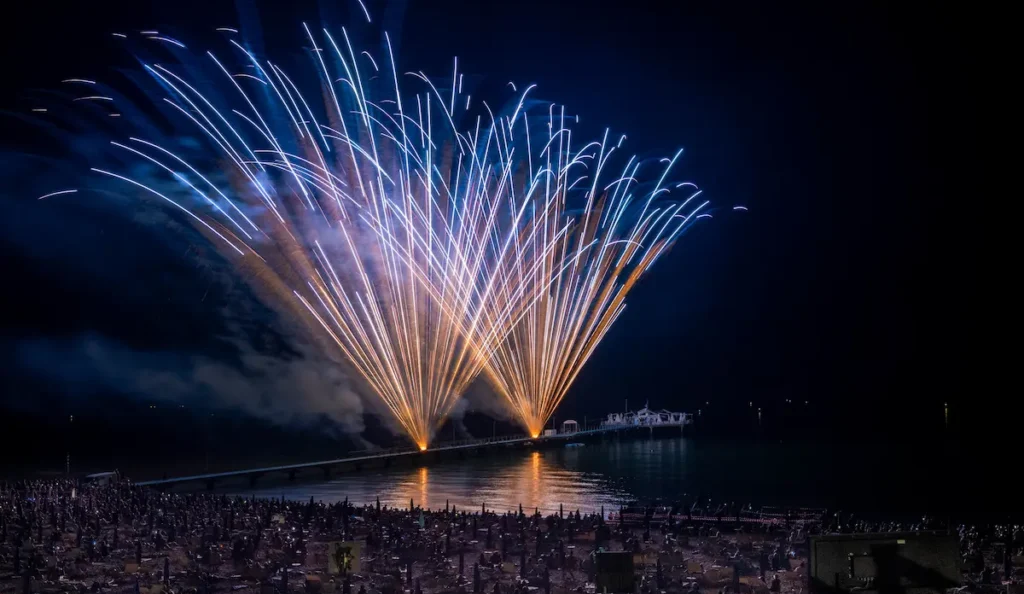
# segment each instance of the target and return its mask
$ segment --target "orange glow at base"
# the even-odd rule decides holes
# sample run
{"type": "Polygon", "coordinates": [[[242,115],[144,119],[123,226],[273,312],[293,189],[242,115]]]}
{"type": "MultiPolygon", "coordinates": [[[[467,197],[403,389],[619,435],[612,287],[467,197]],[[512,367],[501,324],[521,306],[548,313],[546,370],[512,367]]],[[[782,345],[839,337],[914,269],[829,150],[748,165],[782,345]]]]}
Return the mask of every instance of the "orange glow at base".
{"type": "Polygon", "coordinates": [[[426,451],[427,449],[427,445],[423,444],[419,444],[419,447],[420,451],[426,451]]]}
{"type": "Polygon", "coordinates": [[[535,439],[539,437],[539,433],[531,433],[531,438],[535,439]]]}

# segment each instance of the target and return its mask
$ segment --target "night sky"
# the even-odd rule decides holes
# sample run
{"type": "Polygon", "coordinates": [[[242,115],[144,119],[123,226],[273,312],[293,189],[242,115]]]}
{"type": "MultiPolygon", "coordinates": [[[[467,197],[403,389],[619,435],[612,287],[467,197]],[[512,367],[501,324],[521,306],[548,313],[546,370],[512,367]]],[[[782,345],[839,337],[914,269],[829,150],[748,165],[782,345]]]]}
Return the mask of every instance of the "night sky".
{"type": "MultiPolygon", "coordinates": [[[[968,192],[977,169],[963,148],[970,145],[977,113],[969,96],[973,67],[966,40],[972,25],[938,9],[884,3],[584,2],[524,2],[412,1],[405,11],[367,0],[374,13],[399,24],[403,63],[442,78],[457,54],[461,70],[489,83],[538,83],[537,97],[569,105],[596,136],[605,126],[628,135],[628,150],[654,156],[686,148],[681,171],[720,206],[747,205],[748,213],[725,212],[683,237],[631,295],[628,307],[581,375],[556,416],[595,418],[628,404],[706,412],[721,431],[747,432],[750,400],[777,419],[792,417],[785,402],[809,403],[789,431],[930,435],[943,429],[943,403],[949,402],[956,428],[976,396],[962,390],[967,352],[965,304],[975,274],[955,221],[955,202],[968,192]]],[[[96,452],[120,452],[151,423],[187,428],[161,430],[162,443],[184,447],[195,440],[197,419],[213,408],[235,428],[247,427],[250,407],[209,396],[160,421],[146,421],[147,406],[163,401],[145,392],[194,373],[197,360],[233,375],[234,391],[261,382],[258,399],[293,398],[288,381],[267,381],[276,357],[292,361],[299,356],[261,323],[270,314],[247,298],[243,282],[220,278],[196,263],[205,247],[160,239],[142,223],[78,201],[34,203],[52,164],[24,156],[48,149],[22,120],[3,134],[6,178],[0,197],[0,249],[4,251],[7,304],[0,314],[1,414],[56,436],[66,432],[66,414],[90,416],[102,438],[76,432],[76,440],[104,442],[96,452]],[[163,380],[138,382],[140,372],[163,380]],[[253,377],[253,365],[270,367],[253,377]]],[[[51,10],[45,3],[27,3],[23,18],[5,19],[1,36],[5,66],[0,108],[23,114],[39,94],[71,76],[101,76],[125,59],[108,44],[109,31],[157,28],[188,41],[191,32],[258,22],[269,54],[296,54],[303,20],[341,24],[357,20],[346,3],[265,3],[259,11],[225,2],[114,3],[100,1],[51,10]]],[[[335,422],[303,420],[235,435],[284,435],[313,423],[327,440],[336,439],[335,422]]],[[[30,442],[52,466],[46,440],[7,434],[5,444],[30,442]]],[[[368,419],[370,441],[383,433],[368,419]]],[[[58,166],[52,175],[73,176],[58,166]]]]}

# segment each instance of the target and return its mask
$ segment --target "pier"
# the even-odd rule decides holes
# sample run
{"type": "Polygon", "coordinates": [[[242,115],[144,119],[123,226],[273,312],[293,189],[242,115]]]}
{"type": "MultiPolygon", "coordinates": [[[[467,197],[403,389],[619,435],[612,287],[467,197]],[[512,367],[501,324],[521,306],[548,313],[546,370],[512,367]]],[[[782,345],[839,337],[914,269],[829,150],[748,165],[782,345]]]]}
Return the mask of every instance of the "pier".
{"type": "Polygon", "coordinates": [[[211,489],[228,480],[246,479],[252,487],[256,485],[260,478],[270,475],[285,476],[290,480],[318,472],[324,480],[343,469],[359,471],[365,466],[375,465],[387,467],[394,461],[424,460],[433,461],[448,455],[462,456],[487,449],[543,447],[580,442],[604,436],[639,431],[653,432],[654,428],[683,428],[693,422],[689,413],[675,413],[668,411],[651,411],[646,407],[637,412],[613,413],[599,423],[592,426],[585,423],[582,429],[572,420],[563,421],[561,430],[549,429],[536,438],[521,435],[503,436],[480,439],[470,439],[437,443],[425,451],[413,446],[354,452],[347,457],[294,464],[174,477],[138,482],[139,486],[170,487],[190,483],[202,484],[211,489]]]}

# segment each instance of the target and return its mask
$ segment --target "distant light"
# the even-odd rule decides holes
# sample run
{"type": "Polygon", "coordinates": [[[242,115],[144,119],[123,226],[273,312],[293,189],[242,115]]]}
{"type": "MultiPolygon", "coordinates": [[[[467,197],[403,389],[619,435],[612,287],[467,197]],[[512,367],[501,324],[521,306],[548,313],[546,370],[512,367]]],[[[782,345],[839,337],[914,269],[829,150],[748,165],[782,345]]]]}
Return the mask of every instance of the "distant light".
{"type": "Polygon", "coordinates": [[[749,403],[750,408],[751,407],[752,407],[753,404],[751,400],[749,403]]]}
{"type": "Polygon", "coordinates": [[[734,211],[747,211],[748,209],[747,207],[739,205],[735,206],[733,208],[734,211]]]}

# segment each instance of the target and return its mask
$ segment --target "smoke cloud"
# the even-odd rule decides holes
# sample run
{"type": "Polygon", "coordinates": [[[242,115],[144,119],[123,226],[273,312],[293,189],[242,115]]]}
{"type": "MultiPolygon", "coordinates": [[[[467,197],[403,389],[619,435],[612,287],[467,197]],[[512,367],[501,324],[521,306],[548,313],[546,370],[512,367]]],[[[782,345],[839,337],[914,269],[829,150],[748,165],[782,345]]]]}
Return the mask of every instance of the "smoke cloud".
{"type": "Polygon", "coordinates": [[[167,403],[239,411],[283,425],[304,424],[326,416],[346,432],[356,434],[363,430],[363,403],[342,368],[299,345],[295,355],[282,356],[259,353],[242,340],[233,341],[237,351],[231,362],[195,354],[138,350],[99,335],[88,334],[65,340],[49,338],[24,341],[16,349],[16,363],[40,381],[68,395],[105,392],[167,403]]]}

